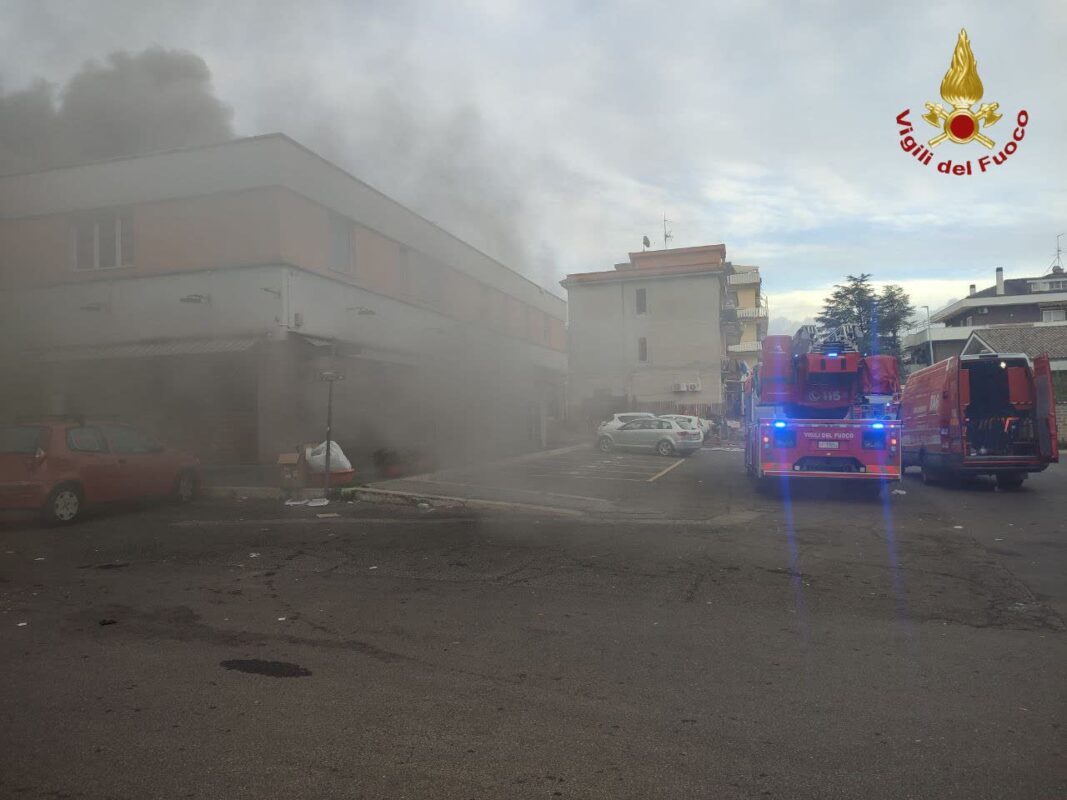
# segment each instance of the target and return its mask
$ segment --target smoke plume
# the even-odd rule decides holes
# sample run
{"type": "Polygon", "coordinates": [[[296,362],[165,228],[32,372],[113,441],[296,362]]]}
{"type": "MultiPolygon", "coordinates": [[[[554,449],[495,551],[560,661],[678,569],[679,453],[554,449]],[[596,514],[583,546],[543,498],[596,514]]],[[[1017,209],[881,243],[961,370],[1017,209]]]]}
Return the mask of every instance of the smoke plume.
{"type": "Polygon", "coordinates": [[[209,143],[232,138],[231,110],[214,95],[209,68],[203,59],[191,52],[154,47],[138,53],[114,52],[102,64],[91,60],[60,89],[42,80],[25,89],[0,95],[0,174],[5,174],[209,143]]]}

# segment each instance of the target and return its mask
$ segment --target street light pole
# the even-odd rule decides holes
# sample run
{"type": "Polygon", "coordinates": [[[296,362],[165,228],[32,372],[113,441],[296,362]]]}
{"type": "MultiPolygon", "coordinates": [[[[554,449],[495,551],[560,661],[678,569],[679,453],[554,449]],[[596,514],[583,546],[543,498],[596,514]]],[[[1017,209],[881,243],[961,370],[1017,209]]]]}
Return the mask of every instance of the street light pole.
{"type": "Polygon", "coordinates": [[[331,371],[324,371],[319,374],[319,379],[328,383],[328,400],[327,407],[326,440],[324,483],[324,497],[328,499],[330,486],[331,458],[332,430],[332,412],[333,390],[334,383],[344,379],[344,374],[331,371]]]}
{"type": "Polygon", "coordinates": [[[934,351],[932,339],[931,326],[930,310],[928,305],[924,305],[927,315],[927,337],[929,350],[930,362],[931,366],[934,362],[934,351]]]}

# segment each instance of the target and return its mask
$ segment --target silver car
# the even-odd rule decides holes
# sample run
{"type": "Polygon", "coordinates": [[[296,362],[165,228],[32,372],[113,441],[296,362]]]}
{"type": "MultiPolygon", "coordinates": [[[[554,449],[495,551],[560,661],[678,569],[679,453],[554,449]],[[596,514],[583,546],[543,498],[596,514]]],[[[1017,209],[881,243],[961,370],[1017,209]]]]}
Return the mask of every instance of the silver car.
{"type": "Polygon", "coordinates": [[[710,432],[711,426],[709,421],[699,417],[690,415],[668,414],[660,415],[660,419],[668,419],[680,422],[686,422],[694,428],[701,431],[706,439],[710,432]]]}
{"type": "Polygon", "coordinates": [[[616,413],[600,423],[598,427],[598,433],[616,430],[628,423],[638,419],[654,419],[655,415],[648,412],[625,412],[623,413],[616,413]]]}
{"type": "Polygon", "coordinates": [[[599,433],[597,443],[598,448],[604,452],[609,452],[616,448],[649,451],[653,451],[665,456],[676,454],[687,455],[700,448],[703,438],[703,432],[686,423],[666,419],[650,418],[631,421],[616,430],[606,430],[599,433]]]}

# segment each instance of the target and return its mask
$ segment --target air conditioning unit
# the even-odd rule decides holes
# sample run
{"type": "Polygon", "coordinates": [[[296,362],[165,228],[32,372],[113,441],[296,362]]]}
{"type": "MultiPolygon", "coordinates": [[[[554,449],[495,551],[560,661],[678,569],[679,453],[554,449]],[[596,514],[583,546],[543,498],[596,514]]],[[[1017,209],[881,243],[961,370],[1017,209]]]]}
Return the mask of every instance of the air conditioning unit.
{"type": "Polygon", "coordinates": [[[701,389],[701,385],[698,381],[697,383],[686,383],[686,391],[693,392],[699,392],[701,389]]]}
{"type": "Polygon", "coordinates": [[[672,384],[672,392],[683,392],[687,390],[687,384],[678,382],[672,384]]]}

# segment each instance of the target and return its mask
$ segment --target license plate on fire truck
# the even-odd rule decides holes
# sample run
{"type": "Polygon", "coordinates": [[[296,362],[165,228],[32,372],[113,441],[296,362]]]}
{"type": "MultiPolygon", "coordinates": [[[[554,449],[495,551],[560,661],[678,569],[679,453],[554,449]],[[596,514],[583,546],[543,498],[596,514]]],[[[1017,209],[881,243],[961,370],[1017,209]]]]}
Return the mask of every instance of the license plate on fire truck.
{"type": "Polygon", "coordinates": [[[838,449],[840,443],[837,441],[825,440],[821,440],[817,442],[818,449],[838,449]]]}

